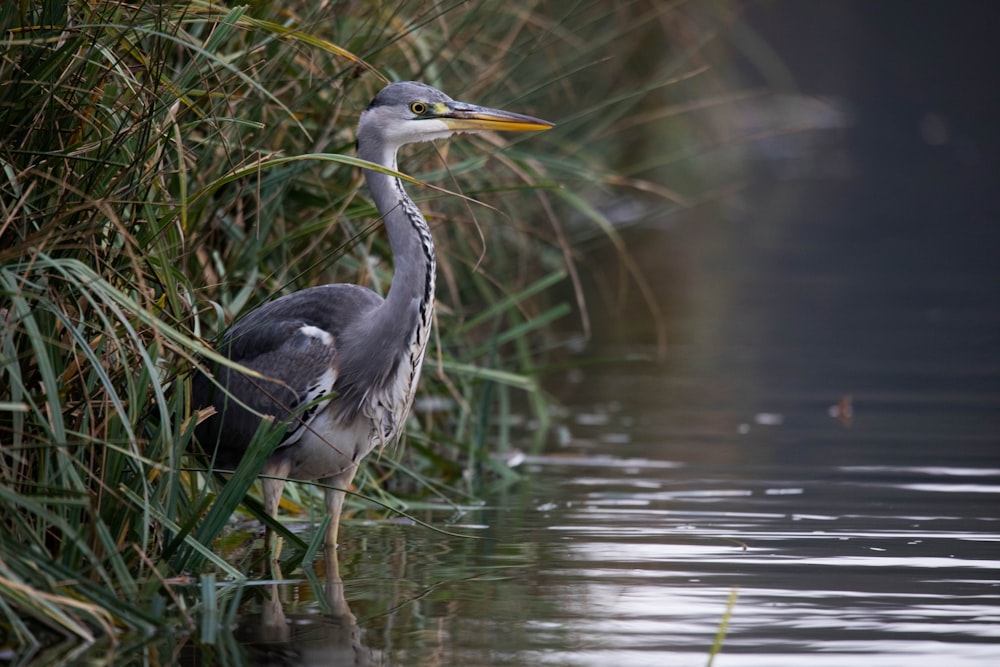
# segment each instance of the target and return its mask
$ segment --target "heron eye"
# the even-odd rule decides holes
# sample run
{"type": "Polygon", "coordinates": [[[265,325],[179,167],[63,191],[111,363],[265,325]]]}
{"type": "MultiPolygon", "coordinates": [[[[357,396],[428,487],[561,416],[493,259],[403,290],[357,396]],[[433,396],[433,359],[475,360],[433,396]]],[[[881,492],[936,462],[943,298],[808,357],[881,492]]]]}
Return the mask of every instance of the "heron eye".
{"type": "Polygon", "coordinates": [[[410,106],[410,111],[416,115],[424,115],[427,111],[427,105],[422,102],[413,102],[410,106]]]}

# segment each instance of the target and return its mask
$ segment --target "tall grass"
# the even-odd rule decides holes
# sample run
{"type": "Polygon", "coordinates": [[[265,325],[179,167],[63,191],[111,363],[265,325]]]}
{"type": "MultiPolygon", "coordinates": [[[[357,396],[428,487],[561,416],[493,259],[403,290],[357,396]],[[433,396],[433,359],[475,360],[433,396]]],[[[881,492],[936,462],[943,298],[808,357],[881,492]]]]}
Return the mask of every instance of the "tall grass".
{"type": "MultiPolygon", "coordinates": [[[[194,617],[213,597],[183,586],[191,576],[243,577],[212,549],[229,516],[240,503],[259,515],[259,506],[243,499],[261,462],[247,460],[226,487],[199,473],[186,456],[193,428],[188,376],[198,359],[213,356],[211,341],[232,319],[276,295],[322,282],[351,281],[384,291],[392,277],[388,251],[352,155],[356,115],[387,79],[420,78],[461,98],[554,117],[572,131],[525,143],[479,138],[411,151],[404,168],[438,187],[411,186],[441,245],[439,317],[405,454],[369,467],[369,478],[400,468],[408,478],[450,497],[492,465],[488,452],[510,441],[504,416],[520,405],[543,434],[548,406],[534,376],[549,344],[546,327],[572,311],[585,319],[583,304],[552,304],[538,297],[560,281],[577,282],[568,231],[560,223],[568,210],[595,223],[614,239],[616,231],[579,191],[579,186],[653,189],[637,175],[624,179],[577,149],[603,140],[622,116],[680,77],[692,61],[684,52],[614,104],[571,94],[594,53],[577,43],[588,29],[605,39],[664,13],[657,3],[638,3],[610,13],[598,3],[578,3],[572,12],[484,0],[472,3],[256,3],[240,6],[208,1],[119,3],[108,0],[5,2],[0,9],[0,578],[0,626],[10,642],[33,644],[58,634],[91,641],[169,626],[194,628],[194,617]],[[593,23],[602,16],[614,20],[605,32],[593,23]],[[557,53],[562,79],[552,75],[551,60],[557,53]]],[[[316,545],[293,544],[293,559],[309,558],[316,545]]]]}

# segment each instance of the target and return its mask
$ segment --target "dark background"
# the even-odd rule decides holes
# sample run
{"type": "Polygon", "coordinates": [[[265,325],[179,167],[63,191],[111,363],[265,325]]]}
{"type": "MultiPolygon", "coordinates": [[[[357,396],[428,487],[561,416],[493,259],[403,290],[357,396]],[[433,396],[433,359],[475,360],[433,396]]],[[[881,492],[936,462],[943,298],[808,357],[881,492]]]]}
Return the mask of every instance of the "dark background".
{"type": "MultiPolygon", "coordinates": [[[[951,2],[914,0],[863,1],[824,0],[804,2],[783,2],[752,4],[746,17],[788,68],[800,93],[837,96],[850,102],[854,124],[846,135],[856,168],[854,175],[865,210],[853,228],[859,233],[874,225],[897,233],[903,246],[906,238],[920,238],[929,245],[914,249],[914,258],[925,262],[923,270],[964,273],[975,268],[983,271],[982,279],[1000,277],[994,267],[1000,265],[1000,215],[1000,43],[1000,4],[984,0],[951,2]]],[[[901,260],[904,253],[896,252],[891,257],[901,260]]]]}

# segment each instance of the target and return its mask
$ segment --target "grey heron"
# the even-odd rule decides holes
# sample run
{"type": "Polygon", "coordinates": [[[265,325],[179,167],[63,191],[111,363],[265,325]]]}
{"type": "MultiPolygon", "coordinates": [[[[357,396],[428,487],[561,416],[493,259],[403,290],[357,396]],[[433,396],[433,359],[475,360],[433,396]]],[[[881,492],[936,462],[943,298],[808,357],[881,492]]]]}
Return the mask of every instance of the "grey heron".
{"type": "MultiPolygon", "coordinates": [[[[264,414],[287,424],[287,431],[261,471],[265,511],[275,518],[286,478],[324,483],[326,508],[331,518],[325,546],[335,549],[345,490],[350,486],[363,456],[399,437],[412,404],[431,327],[434,304],[435,254],[430,228],[398,177],[368,168],[363,172],[373,200],[384,222],[394,262],[394,276],[385,299],[361,285],[329,284],[298,291],[264,304],[237,321],[222,336],[219,353],[258,374],[258,378],[222,364],[210,365],[192,378],[192,408],[212,408],[194,432],[203,451],[222,469],[234,467],[245,454],[264,414]]],[[[458,102],[432,87],[418,82],[397,82],[384,87],[361,114],[356,135],[359,158],[397,171],[397,151],[402,145],[448,137],[454,133],[496,130],[533,131],[550,129],[554,124],[529,116],[458,102]]]]}

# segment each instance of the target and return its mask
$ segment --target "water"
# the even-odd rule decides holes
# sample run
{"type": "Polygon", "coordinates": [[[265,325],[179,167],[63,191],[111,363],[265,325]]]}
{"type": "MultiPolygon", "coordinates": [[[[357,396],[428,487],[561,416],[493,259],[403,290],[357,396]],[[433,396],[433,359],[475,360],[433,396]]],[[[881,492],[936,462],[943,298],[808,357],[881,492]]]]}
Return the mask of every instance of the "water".
{"type": "MultiPolygon", "coordinates": [[[[586,454],[571,445],[563,455],[532,458],[526,464],[528,478],[489,509],[470,514],[463,523],[482,540],[461,540],[402,525],[351,525],[340,569],[350,610],[349,633],[321,618],[315,586],[283,586],[286,613],[299,619],[285,627],[287,662],[267,664],[478,665],[704,665],[731,596],[736,595],[718,665],[846,664],[861,659],[865,665],[984,665],[1000,656],[1000,597],[996,497],[1000,487],[1000,470],[966,466],[850,465],[752,460],[746,451],[759,446],[733,437],[734,445],[719,450],[721,461],[639,458],[643,443],[586,446],[586,454]]],[[[632,421],[619,413],[603,426],[579,430],[597,440],[610,428],[629,433],[632,421]]],[[[244,619],[243,637],[264,638],[258,617],[244,619]]]]}

